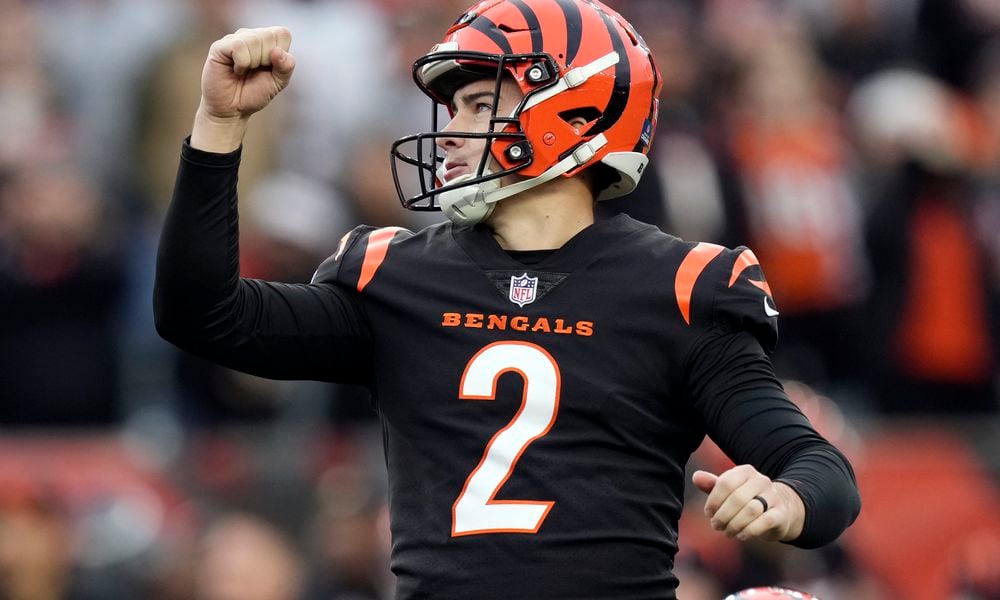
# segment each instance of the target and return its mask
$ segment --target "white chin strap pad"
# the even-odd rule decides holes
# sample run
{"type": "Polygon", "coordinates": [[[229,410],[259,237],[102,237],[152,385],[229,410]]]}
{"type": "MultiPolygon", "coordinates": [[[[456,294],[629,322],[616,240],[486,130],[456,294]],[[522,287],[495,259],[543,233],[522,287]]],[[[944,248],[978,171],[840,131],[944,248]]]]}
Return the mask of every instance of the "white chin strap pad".
{"type": "MultiPolygon", "coordinates": [[[[500,179],[494,179],[480,184],[461,187],[438,194],[437,199],[439,205],[446,216],[453,222],[460,225],[474,225],[486,219],[493,212],[494,204],[486,202],[486,193],[500,188],[500,179]]],[[[448,184],[460,183],[464,180],[472,179],[476,175],[470,173],[458,177],[448,184]]]]}
{"type": "MultiPolygon", "coordinates": [[[[480,222],[488,217],[492,212],[496,202],[539,186],[591,161],[599,150],[607,144],[607,139],[603,134],[599,134],[589,141],[580,145],[568,156],[538,176],[502,187],[499,179],[490,180],[477,185],[466,186],[437,194],[438,204],[449,219],[457,224],[472,225],[480,222]]],[[[449,185],[472,179],[476,176],[470,173],[455,178],[449,185]]]]}

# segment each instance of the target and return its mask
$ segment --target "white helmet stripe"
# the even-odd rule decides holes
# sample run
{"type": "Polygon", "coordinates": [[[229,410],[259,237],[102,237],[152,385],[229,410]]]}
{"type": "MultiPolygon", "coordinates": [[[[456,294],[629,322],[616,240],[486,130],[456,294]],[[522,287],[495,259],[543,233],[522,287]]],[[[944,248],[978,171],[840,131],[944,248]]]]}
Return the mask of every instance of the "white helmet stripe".
{"type": "Polygon", "coordinates": [[[620,59],[618,52],[613,51],[599,58],[588,64],[568,71],[555,85],[541,90],[531,96],[525,104],[523,110],[527,110],[552,97],[566,90],[579,86],[593,76],[617,64],[620,59]]]}

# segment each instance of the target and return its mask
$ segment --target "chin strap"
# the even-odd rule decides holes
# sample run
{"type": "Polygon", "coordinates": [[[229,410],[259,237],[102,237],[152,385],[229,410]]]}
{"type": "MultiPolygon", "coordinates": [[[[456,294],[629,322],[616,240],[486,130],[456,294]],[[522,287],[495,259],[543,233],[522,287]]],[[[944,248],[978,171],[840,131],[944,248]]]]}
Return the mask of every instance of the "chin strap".
{"type": "Polygon", "coordinates": [[[578,167],[588,163],[596,154],[602,148],[607,144],[607,140],[603,133],[576,147],[571,154],[536,177],[485,193],[485,202],[491,204],[527,190],[552,180],[578,167]]]}
{"type": "MultiPolygon", "coordinates": [[[[438,195],[438,204],[449,219],[458,224],[477,224],[490,215],[496,202],[539,186],[591,161],[598,151],[608,143],[603,133],[579,145],[566,157],[536,177],[507,186],[501,187],[499,178],[484,182],[478,185],[457,188],[438,195]]],[[[472,179],[475,174],[468,174],[457,178],[453,183],[458,183],[464,179],[472,179]]]]}

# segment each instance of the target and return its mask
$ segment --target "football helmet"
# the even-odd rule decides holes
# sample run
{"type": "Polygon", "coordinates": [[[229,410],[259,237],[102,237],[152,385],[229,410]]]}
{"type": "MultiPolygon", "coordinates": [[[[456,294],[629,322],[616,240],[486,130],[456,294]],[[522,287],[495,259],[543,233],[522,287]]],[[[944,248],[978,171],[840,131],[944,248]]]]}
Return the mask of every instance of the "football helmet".
{"type": "Polygon", "coordinates": [[[726,597],[724,600],[820,600],[812,595],[804,592],[780,587],[756,587],[739,591],[726,597]]]}
{"type": "Polygon", "coordinates": [[[603,189],[595,189],[598,201],[625,195],[634,189],[648,161],[647,157],[656,125],[661,78],[647,44],[623,17],[597,0],[485,0],[472,7],[451,26],[442,42],[413,64],[413,79],[432,102],[432,132],[406,136],[393,143],[391,151],[394,181],[403,206],[413,210],[442,210],[456,223],[477,223],[491,214],[494,203],[561,176],[567,178],[599,163],[608,167],[603,189]],[[490,124],[486,132],[439,131],[439,107],[444,106],[453,117],[452,97],[456,90],[471,82],[485,79],[495,82],[490,124]],[[445,182],[438,142],[442,138],[485,139],[483,154],[471,172],[445,182]],[[513,80],[525,96],[511,114],[497,114],[502,79],[513,80]],[[405,191],[400,175],[416,168],[419,190],[405,191]],[[501,177],[517,173],[518,182],[502,186],[501,177]]]}

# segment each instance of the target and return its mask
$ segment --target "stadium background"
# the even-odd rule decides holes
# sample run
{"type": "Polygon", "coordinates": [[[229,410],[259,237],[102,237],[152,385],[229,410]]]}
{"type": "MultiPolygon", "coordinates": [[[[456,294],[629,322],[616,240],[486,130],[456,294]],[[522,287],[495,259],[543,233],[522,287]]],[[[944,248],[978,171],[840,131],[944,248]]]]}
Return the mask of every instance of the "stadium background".
{"type": "MultiPolygon", "coordinates": [[[[451,0],[197,0],[0,0],[0,597],[13,599],[296,600],[388,598],[391,591],[380,440],[362,391],[303,382],[271,382],[226,371],[175,351],[154,334],[150,301],[156,243],[183,137],[197,106],[200,68],[210,41],[238,27],[282,24],[292,29],[298,66],[291,88],[253,120],[241,172],[243,275],[303,282],[353,224],[420,226],[431,221],[400,209],[392,188],[387,149],[392,139],[426,126],[428,105],[410,82],[409,65],[466,6],[451,0]]],[[[859,521],[835,546],[813,553],[776,545],[736,544],[708,530],[694,492],[682,526],[678,568],[685,600],[716,599],[740,587],[776,583],[798,586],[828,599],[1000,599],[1000,397],[1000,3],[992,0],[607,0],[643,32],[666,77],[649,190],[627,210],[682,237],[755,248],[783,313],[776,366],[791,395],[855,464],[865,505],[859,521]]],[[[718,468],[726,461],[708,444],[697,454],[697,465],[718,468]]]]}

